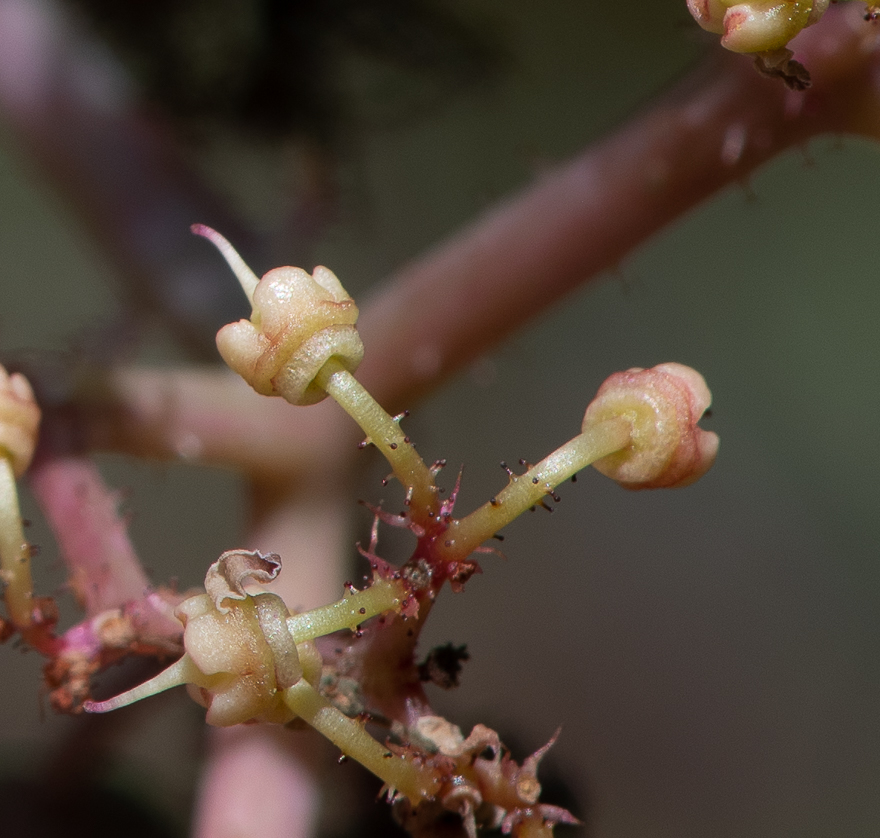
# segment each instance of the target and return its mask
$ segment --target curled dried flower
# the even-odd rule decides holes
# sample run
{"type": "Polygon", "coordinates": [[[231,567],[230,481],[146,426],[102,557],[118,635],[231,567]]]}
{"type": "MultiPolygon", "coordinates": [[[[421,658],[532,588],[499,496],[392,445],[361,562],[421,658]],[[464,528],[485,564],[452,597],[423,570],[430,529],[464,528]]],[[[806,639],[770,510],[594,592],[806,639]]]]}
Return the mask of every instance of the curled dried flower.
{"type": "Polygon", "coordinates": [[[252,318],[226,325],[217,334],[218,349],[225,362],[260,394],[273,396],[278,394],[296,406],[320,402],[327,394],[314,380],[328,359],[335,358],[350,372],[355,372],[363,356],[363,346],[355,326],[359,310],[333,272],[320,265],[311,275],[297,267],[282,267],[269,271],[262,279],[258,279],[226,240],[213,230],[202,225],[195,225],[192,231],[207,238],[217,246],[239,279],[253,306],[252,318]]]}
{"type": "Polygon", "coordinates": [[[782,48],[804,28],[818,21],[828,8],[830,0],[752,0],[748,3],[735,0],[687,0],[690,12],[701,27],[711,32],[722,35],[721,42],[724,47],[734,52],[745,53],[773,52],[782,48]]]}
{"type": "Polygon", "coordinates": [[[631,425],[630,443],[624,448],[598,460],[593,465],[602,473],[631,489],[682,487],[694,482],[710,468],[716,457],[719,441],[715,433],[704,431],[697,424],[711,402],[711,394],[702,376],[693,369],[677,363],[667,363],[648,369],[635,368],[612,375],[604,382],[586,411],[582,427],[584,431],[606,420],[623,416],[631,425]]]}
{"type": "Polygon", "coordinates": [[[184,645],[190,659],[201,675],[190,680],[189,692],[194,699],[207,708],[206,722],[218,726],[228,726],[254,720],[285,723],[296,716],[284,703],[282,691],[298,681],[303,675],[298,653],[286,625],[287,610],[282,600],[273,594],[264,593],[238,601],[224,613],[218,610],[209,595],[191,597],[178,606],[177,613],[184,623],[184,645]]]}
{"type": "Polygon", "coordinates": [[[285,724],[298,718],[315,728],[347,754],[375,773],[393,790],[415,803],[434,794],[440,783],[434,768],[410,756],[392,760],[385,745],[373,739],[359,720],[348,718],[319,691],[323,662],[314,642],[317,637],[352,628],[381,613],[402,611],[409,587],[400,579],[377,579],[365,590],[349,590],[340,601],[292,617],[281,599],[272,593],[246,593],[243,584],[249,580],[273,578],[280,566],[273,553],[267,558],[248,551],[231,551],[212,567],[208,577],[216,589],[213,596],[207,593],[189,597],[175,611],[184,624],[184,656],[152,679],[116,697],[101,702],[85,701],[82,707],[88,712],[108,712],[179,685],[186,685],[192,697],[207,708],[207,723],[221,727],[254,721],[285,724]]]}
{"type": "Polygon", "coordinates": [[[281,568],[280,556],[273,553],[264,555],[258,552],[238,549],[224,552],[215,563],[210,566],[205,578],[205,590],[219,612],[225,614],[230,610],[222,603],[227,599],[242,601],[248,597],[244,585],[250,581],[260,583],[268,583],[276,578],[281,568]]]}
{"type": "Polygon", "coordinates": [[[33,391],[27,379],[19,373],[8,374],[5,368],[0,365],[0,449],[10,462],[16,477],[21,477],[29,465],[35,449],[40,418],[40,411],[36,403],[33,391]]]}
{"type": "Polygon", "coordinates": [[[411,742],[427,749],[429,761],[443,767],[444,780],[435,800],[415,808],[405,802],[397,804],[395,815],[412,834],[434,834],[438,824],[445,822],[449,811],[459,814],[468,838],[476,838],[479,828],[501,829],[504,834],[552,836],[552,823],[579,824],[578,820],[566,810],[540,803],[541,785],[537,778],[539,763],[558,737],[559,729],[547,744],[519,764],[511,756],[495,731],[481,724],[476,725],[466,739],[458,727],[439,716],[420,717],[409,733],[411,742]]]}
{"type": "MultiPolygon", "coordinates": [[[[281,599],[274,594],[261,593],[232,601],[231,606],[220,612],[211,596],[202,594],[188,598],[177,607],[175,614],[184,624],[183,642],[186,652],[178,661],[155,677],[125,693],[103,702],[86,702],[83,707],[89,712],[105,712],[116,709],[176,686],[186,685],[192,698],[207,709],[206,722],[216,726],[229,726],[251,721],[287,723],[297,715],[284,703],[284,691],[304,676],[304,666],[287,626],[289,612],[281,599]]],[[[321,667],[312,665],[309,675],[316,678],[321,667]]]]}

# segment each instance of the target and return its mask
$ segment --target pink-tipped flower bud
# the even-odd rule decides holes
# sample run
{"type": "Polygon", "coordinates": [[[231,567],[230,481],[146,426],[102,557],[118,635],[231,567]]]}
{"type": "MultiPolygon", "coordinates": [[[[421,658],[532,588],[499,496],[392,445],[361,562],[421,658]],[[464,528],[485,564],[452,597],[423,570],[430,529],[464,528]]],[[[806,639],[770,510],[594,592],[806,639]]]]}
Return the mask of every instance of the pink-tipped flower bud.
{"type": "Polygon", "coordinates": [[[696,21],[703,29],[716,34],[724,34],[724,17],[729,6],[721,0],[687,0],[688,9],[696,21]]]}
{"type": "Polygon", "coordinates": [[[292,404],[309,405],[321,401],[327,394],[314,382],[317,375],[329,358],[336,358],[350,373],[355,371],[363,358],[363,345],[355,327],[359,310],[333,272],[319,265],[311,275],[299,268],[283,267],[272,270],[258,280],[226,240],[210,228],[197,225],[192,229],[216,245],[235,272],[252,303],[253,311],[250,319],[227,325],[218,332],[216,339],[218,350],[229,367],[244,378],[258,393],[271,396],[279,395],[292,404]]]}
{"type": "Polygon", "coordinates": [[[31,462],[36,445],[40,414],[31,386],[25,377],[18,373],[9,375],[4,367],[0,366],[0,455],[9,457],[15,477],[21,477],[31,462]]]}
{"type": "Polygon", "coordinates": [[[677,363],[666,363],[647,369],[635,368],[611,375],[601,386],[585,413],[582,429],[607,420],[625,418],[631,425],[631,442],[627,447],[595,462],[594,466],[602,473],[629,489],[668,488],[686,486],[700,478],[714,463],[719,443],[718,435],[699,428],[697,423],[711,403],[711,394],[702,376],[693,369],[677,363]]]}
{"type": "Polygon", "coordinates": [[[781,49],[804,28],[818,21],[828,8],[830,0],[749,0],[743,3],[736,0],[688,0],[688,7],[692,15],[703,29],[722,35],[721,45],[732,51],[742,53],[759,53],[775,51],[781,49]]]}
{"type": "Polygon", "coordinates": [[[332,357],[338,358],[350,372],[356,370],[363,356],[363,347],[355,326],[359,310],[330,269],[318,266],[312,276],[300,268],[286,267],[274,269],[264,276],[254,291],[252,318],[225,326],[217,334],[217,348],[226,363],[262,395],[280,395],[293,404],[308,405],[322,400],[327,394],[313,382],[324,363],[332,357]]]}

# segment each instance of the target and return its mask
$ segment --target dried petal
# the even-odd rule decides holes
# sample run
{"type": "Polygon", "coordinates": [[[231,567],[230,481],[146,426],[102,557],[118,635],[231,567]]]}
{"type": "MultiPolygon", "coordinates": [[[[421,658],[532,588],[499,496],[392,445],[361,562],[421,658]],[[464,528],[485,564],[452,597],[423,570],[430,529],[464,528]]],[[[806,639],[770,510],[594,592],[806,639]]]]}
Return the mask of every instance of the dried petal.
{"type": "Polygon", "coordinates": [[[225,599],[244,600],[248,595],[243,586],[249,581],[260,583],[270,583],[281,570],[280,557],[274,553],[264,555],[257,551],[233,550],[224,552],[217,561],[210,566],[205,578],[205,589],[208,595],[212,599],[217,610],[222,614],[228,613],[229,609],[222,604],[225,599]]]}

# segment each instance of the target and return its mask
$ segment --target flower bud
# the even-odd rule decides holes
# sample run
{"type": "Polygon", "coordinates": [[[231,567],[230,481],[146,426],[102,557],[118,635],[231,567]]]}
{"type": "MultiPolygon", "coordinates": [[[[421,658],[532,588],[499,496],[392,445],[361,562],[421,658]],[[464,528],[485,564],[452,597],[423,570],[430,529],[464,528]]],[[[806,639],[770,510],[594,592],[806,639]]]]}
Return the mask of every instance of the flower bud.
{"type": "Polygon", "coordinates": [[[229,726],[252,721],[287,723],[297,717],[284,703],[284,691],[298,682],[304,675],[298,651],[287,624],[289,612],[281,598],[269,593],[248,594],[245,588],[253,583],[271,581],[281,569],[277,555],[241,550],[225,552],[211,567],[206,577],[206,593],[189,597],[176,608],[175,614],[184,624],[183,640],[185,651],[183,657],[155,677],[120,695],[102,702],[84,702],[86,712],[105,712],[114,710],[167,689],[185,684],[191,696],[207,710],[206,721],[213,726],[229,726]]]}
{"type": "Polygon", "coordinates": [[[37,431],[40,420],[40,411],[35,400],[33,390],[25,377],[18,373],[8,374],[4,367],[0,366],[0,454],[9,457],[15,477],[21,477],[31,462],[37,441],[37,431]]]}
{"type": "Polygon", "coordinates": [[[635,368],[614,374],[603,383],[585,413],[582,429],[607,420],[622,417],[631,423],[631,442],[627,447],[595,462],[594,466],[602,473],[630,489],[682,487],[694,482],[710,468],[715,459],[719,442],[717,434],[700,429],[697,423],[711,403],[711,395],[702,376],[693,369],[677,363],[667,363],[648,369],[635,368]]]}
{"type": "Polygon", "coordinates": [[[355,327],[359,310],[333,272],[320,265],[311,275],[299,268],[283,267],[272,270],[258,281],[225,239],[214,231],[197,225],[193,231],[210,239],[220,250],[238,276],[253,305],[252,318],[225,326],[217,334],[217,347],[225,362],[262,395],[279,395],[295,405],[309,405],[321,401],[327,394],[313,381],[329,358],[337,358],[349,372],[355,372],[363,356],[363,346],[355,327]]]}
{"type": "Polygon", "coordinates": [[[279,671],[271,639],[283,639],[288,612],[282,600],[274,594],[263,593],[236,602],[222,614],[208,595],[192,596],[177,607],[176,614],[184,623],[184,647],[193,664],[205,678],[193,678],[188,687],[191,696],[207,709],[206,722],[216,726],[228,726],[254,720],[282,723],[292,720],[295,716],[285,705],[280,691],[298,681],[302,674],[295,646],[287,633],[289,643],[281,658],[285,661],[283,670],[279,671]],[[267,636],[266,628],[270,623],[273,627],[267,636]]]}
{"type": "Polygon", "coordinates": [[[829,6],[830,0],[752,0],[748,2],[737,2],[733,0],[688,0],[689,10],[700,26],[709,31],[722,35],[721,42],[724,47],[732,51],[742,53],[757,53],[774,51],[782,48],[804,28],[818,21],[829,6]]]}
{"type": "Polygon", "coordinates": [[[688,9],[696,21],[703,29],[716,34],[724,34],[724,19],[728,6],[721,0],[687,0],[688,9]]]}

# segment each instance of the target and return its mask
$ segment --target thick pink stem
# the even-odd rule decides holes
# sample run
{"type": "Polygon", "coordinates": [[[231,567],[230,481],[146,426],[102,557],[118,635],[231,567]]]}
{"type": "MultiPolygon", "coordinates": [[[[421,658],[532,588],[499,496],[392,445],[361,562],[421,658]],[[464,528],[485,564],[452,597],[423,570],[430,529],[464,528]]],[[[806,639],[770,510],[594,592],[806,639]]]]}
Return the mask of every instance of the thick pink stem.
{"type": "MultiPolygon", "coordinates": [[[[327,754],[312,731],[297,732],[253,726],[210,731],[211,743],[210,760],[199,791],[194,830],[195,838],[224,838],[274,835],[301,838],[312,835],[319,801],[319,769],[327,754]]],[[[337,484],[342,475],[329,473],[309,484],[308,492],[280,490],[269,481],[253,486],[255,518],[247,546],[253,549],[270,549],[282,555],[283,569],[270,589],[284,598],[291,610],[308,609],[337,599],[343,588],[342,565],[346,553],[348,500],[337,484]]]]}
{"type": "Polygon", "coordinates": [[[248,838],[252,836],[284,836],[288,838],[308,838],[314,834],[320,797],[315,755],[308,752],[316,745],[316,737],[309,731],[294,733],[283,729],[267,727],[237,727],[213,731],[208,765],[201,782],[193,829],[194,838],[248,838]]]}
{"type": "Polygon", "coordinates": [[[94,464],[88,459],[79,456],[45,460],[34,465],[29,475],[33,491],[58,541],[62,557],[69,569],[71,585],[90,617],[132,601],[142,600],[150,592],[150,585],[128,537],[126,525],[118,511],[118,497],[106,488],[94,464]]]}
{"type": "Polygon", "coordinates": [[[406,406],[578,286],[620,263],[632,250],[676,218],[730,183],[745,180],[756,168],[796,144],[827,131],[880,135],[880,109],[878,29],[862,20],[863,7],[853,3],[849,8],[834,10],[797,40],[797,57],[810,68],[815,84],[806,94],[788,91],[781,82],[761,77],[746,58],[729,54],[717,55],[649,109],[519,195],[500,205],[450,240],[395,275],[365,306],[360,329],[367,352],[358,376],[391,411],[406,406]]]}
{"type": "Polygon", "coordinates": [[[69,583],[86,611],[86,618],[59,637],[51,635],[52,621],[36,625],[32,631],[22,633],[25,641],[50,659],[44,671],[51,705],[62,712],[76,711],[89,695],[91,677],[99,669],[131,653],[167,657],[181,654],[182,623],[174,617],[174,609],[182,595],[152,589],[128,538],[125,522],[118,513],[118,497],[106,488],[94,464],[86,458],[71,456],[37,461],[28,474],[34,494],[56,536],[62,558],[68,567],[69,583]]]}
{"type": "Polygon", "coordinates": [[[118,450],[139,456],[188,460],[229,465],[257,475],[262,479],[289,479],[294,472],[333,471],[333,462],[339,460],[340,436],[356,433],[353,425],[333,403],[326,402],[298,411],[281,399],[258,395],[240,377],[226,369],[213,368],[173,370],[122,370],[114,377],[113,401],[89,402],[85,404],[92,448],[118,450]]]}
{"type": "MultiPolygon", "coordinates": [[[[367,352],[357,377],[388,410],[405,408],[573,289],[619,263],[651,235],[726,185],[746,180],[764,162],[820,133],[841,132],[880,137],[880,57],[877,28],[863,21],[858,3],[832,10],[796,40],[797,57],[809,67],[815,84],[806,94],[788,91],[781,82],[760,76],[743,55],[718,54],[640,116],[476,222],[390,279],[363,307],[359,326],[367,352]]],[[[318,407],[294,413],[278,400],[259,399],[221,375],[202,374],[194,391],[192,373],[134,373],[121,390],[109,433],[106,413],[92,411],[96,441],[142,454],[147,439],[151,455],[175,456],[175,439],[200,440],[201,457],[274,472],[314,450],[312,433],[325,440],[325,413],[316,421],[318,407]],[[222,426],[213,405],[225,404],[222,426]]]]}

